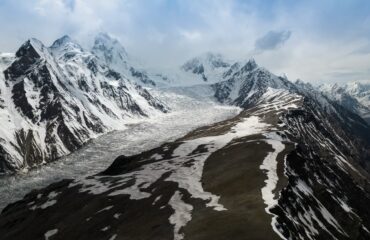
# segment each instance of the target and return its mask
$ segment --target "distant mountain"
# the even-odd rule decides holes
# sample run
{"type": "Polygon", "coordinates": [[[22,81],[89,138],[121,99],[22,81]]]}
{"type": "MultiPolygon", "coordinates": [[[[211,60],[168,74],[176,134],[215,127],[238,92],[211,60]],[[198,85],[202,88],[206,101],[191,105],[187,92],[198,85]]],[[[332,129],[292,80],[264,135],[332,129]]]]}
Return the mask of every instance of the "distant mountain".
{"type": "Polygon", "coordinates": [[[222,80],[223,74],[230,66],[230,63],[226,62],[222,55],[218,54],[211,53],[207,53],[200,56],[189,60],[181,66],[181,70],[182,70],[190,74],[199,81],[199,83],[205,82],[212,83],[217,82],[222,80]]]}
{"type": "Polygon", "coordinates": [[[128,68],[128,64],[129,58],[127,53],[125,49],[118,40],[111,38],[108,34],[104,33],[100,33],[95,37],[94,44],[92,48],[92,53],[93,53],[107,65],[114,69],[128,68]]]}
{"type": "Polygon", "coordinates": [[[271,88],[278,89],[295,89],[294,84],[282,77],[275,76],[264,68],[258,66],[255,61],[252,59],[243,65],[236,63],[230,67],[228,71],[223,74],[224,81],[219,82],[213,85],[216,99],[221,102],[240,106],[245,108],[255,103],[265,93],[271,88]]]}
{"type": "MultiPolygon", "coordinates": [[[[191,59],[187,61],[177,69],[173,69],[170,71],[164,71],[162,75],[164,75],[168,79],[167,84],[171,86],[188,86],[209,84],[213,84],[222,82],[229,79],[234,73],[239,72],[242,68],[253,68],[257,66],[253,58],[247,61],[236,61],[228,60],[220,54],[216,53],[208,52],[198,56],[191,59]]],[[[247,72],[247,69],[243,70],[247,72]]]]}
{"type": "Polygon", "coordinates": [[[98,59],[94,53],[85,50],[68,36],[64,36],[54,42],[51,47],[47,47],[37,39],[31,39],[25,42],[16,53],[14,57],[1,57],[2,71],[0,75],[0,97],[1,101],[0,116],[1,130],[0,139],[0,172],[14,171],[43,164],[75,151],[92,138],[112,130],[123,128],[125,120],[150,116],[167,111],[167,107],[146,90],[110,68],[98,59]]]}
{"type": "Polygon", "coordinates": [[[326,84],[319,86],[320,91],[324,92],[329,98],[340,103],[342,105],[349,110],[354,112],[358,114],[364,118],[364,119],[370,123],[370,84],[364,84],[356,82],[352,82],[354,83],[349,83],[345,85],[341,86],[337,84],[326,84]]]}
{"type": "Polygon", "coordinates": [[[91,52],[98,58],[99,62],[107,66],[111,69],[132,80],[141,85],[153,87],[160,83],[160,84],[167,81],[159,76],[151,77],[149,73],[141,66],[131,59],[125,49],[118,40],[113,38],[105,33],[99,33],[95,38],[93,48],[92,46],[91,52]]]}

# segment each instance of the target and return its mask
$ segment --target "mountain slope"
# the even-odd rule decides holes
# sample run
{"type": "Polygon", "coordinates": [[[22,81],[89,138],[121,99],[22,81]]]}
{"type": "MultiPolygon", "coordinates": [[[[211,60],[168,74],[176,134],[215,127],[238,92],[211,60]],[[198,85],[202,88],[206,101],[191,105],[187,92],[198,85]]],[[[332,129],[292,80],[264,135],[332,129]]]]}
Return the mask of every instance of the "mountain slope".
{"type": "Polygon", "coordinates": [[[282,77],[278,77],[272,74],[265,69],[258,66],[253,59],[248,61],[245,65],[240,65],[236,66],[225,74],[226,81],[219,82],[213,85],[215,93],[215,97],[219,102],[240,106],[246,108],[256,103],[261,97],[265,93],[271,88],[278,89],[285,89],[289,90],[294,89],[294,85],[289,81],[282,77]]]}
{"type": "Polygon", "coordinates": [[[134,61],[129,56],[124,48],[118,40],[113,38],[105,33],[99,33],[94,40],[94,44],[91,51],[98,59],[101,63],[107,66],[111,69],[119,73],[123,76],[131,79],[137,83],[141,85],[152,87],[156,86],[159,82],[160,84],[166,81],[162,78],[158,76],[153,78],[146,70],[134,61]]]}
{"type": "Polygon", "coordinates": [[[65,180],[29,194],[22,200],[8,206],[0,216],[0,233],[4,239],[41,238],[45,235],[63,239],[126,239],[258,239],[370,239],[370,213],[368,207],[370,199],[369,177],[370,169],[370,127],[362,118],[329,99],[309,85],[299,82],[293,83],[272,74],[250,61],[232,74],[228,80],[211,86],[218,100],[243,107],[244,111],[235,118],[195,130],[182,138],[138,155],[118,157],[107,170],[97,175],[75,180],[65,180]],[[40,227],[31,227],[31,222],[35,224],[40,227]],[[47,224],[42,220],[48,218],[47,224]]]}
{"type": "Polygon", "coordinates": [[[370,124],[370,86],[365,84],[355,83],[350,83],[343,86],[339,86],[338,84],[326,84],[319,86],[320,91],[324,93],[331,99],[338,102],[346,108],[351,111],[356,113],[361,116],[370,124]]]}
{"type": "Polygon", "coordinates": [[[354,83],[349,83],[345,85],[345,88],[348,93],[353,96],[356,97],[357,100],[365,106],[369,108],[370,108],[370,85],[369,83],[365,83],[353,82],[354,83]]]}
{"type": "Polygon", "coordinates": [[[198,83],[209,82],[213,83],[222,80],[223,74],[230,66],[230,65],[227,61],[223,59],[222,55],[218,54],[211,53],[207,53],[200,56],[189,60],[181,66],[181,70],[191,75],[192,78],[195,78],[198,83]]]}
{"type": "MultiPolygon", "coordinates": [[[[173,86],[191,86],[205,84],[214,84],[226,80],[232,74],[239,70],[244,64],[241,62],[234,62],[227,60],[220,54],[209,52],[193,58],[187,61],[177,69],[168,70],[162,71],[165,73],[159,76],[159,82],[164,75],[167,80],[165,84],[173,86]]],[[[152,79],[157,79],[158,75],[154,75],[152,79]]]]}
{"type": "Polygon", "coordinates": [[[166,107],[158,100],[151,96],[148,91],[124,78],[118,73],[99,63],[96,57],[92,54],[83,50],[78,44],[66,36],[56,41],[49,49],[36,39],[30,39],[20,47],[10,65],[4,70],[4,74],[1,80],[2,117],[1,121],[3,133],[1,137],[0,148],[0,172],[13,171],[35,166],[61,157],[79,148],[90,139],[106,132],[124,127],[124,121],[140,117],[148,116],[167,111],[166,107]]]}

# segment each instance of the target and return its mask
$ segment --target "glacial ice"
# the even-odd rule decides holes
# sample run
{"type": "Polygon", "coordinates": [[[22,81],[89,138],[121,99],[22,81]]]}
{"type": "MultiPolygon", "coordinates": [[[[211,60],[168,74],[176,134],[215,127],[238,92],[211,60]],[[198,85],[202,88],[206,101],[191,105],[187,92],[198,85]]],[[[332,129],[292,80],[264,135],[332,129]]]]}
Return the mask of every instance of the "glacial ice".
{"type": "Polygon", "coordinates": [[[153,90],[154,94],[168,105],[172,110],[170,113],[157,116],[153,118],[143,119],[137,121],[126,125],[127,129],[120,131],[115,131],[99,137],[93,140],[81,149],[59,160],[28,172],[9,176],[0,176],[0,210],[10,203],[21,199],[27,193],[33,189],[37,189],[45,187],[52,183],[63,179],[82,178],[87,175],[95,174],[105,169],[112,163],[114,159],[120,155],[133,155],[158,146],[165,142],[174,140],[184,135],[195,128],[227,119],[239,113],[240,109],[236,107],[219,105],[208,99],[195,99],[186,95],[175,93],[171,90],[163,90],[159,91],[153,90]]]}

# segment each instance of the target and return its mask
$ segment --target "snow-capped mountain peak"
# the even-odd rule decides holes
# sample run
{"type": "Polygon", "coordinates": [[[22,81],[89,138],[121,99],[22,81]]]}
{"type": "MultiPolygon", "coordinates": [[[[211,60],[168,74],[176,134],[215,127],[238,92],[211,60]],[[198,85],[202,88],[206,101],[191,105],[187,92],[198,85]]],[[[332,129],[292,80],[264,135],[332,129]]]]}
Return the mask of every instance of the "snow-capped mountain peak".
{"type": "Polygon", "coordinates": [[[128,56],[128,55],[125,49],[118,40],[113,38],[107,34],[105,33],[99,33],[95,38],[94,44],[92,50],[93,53],[102,61],[108,65],[110,65],[118,68],[123,66],[127,66],[128,56]]]}
{"type": "Polygon", "coordinates": [[[73,41],[70,37],[69,35],[65,35],[60,38],[54,41],[54,42],[51,46],[51,48],[58,48],[67,44],[73,42],[73,41]]]}
{"type": "Polygon", "coordinates": [[[69,35],[64,35],[64,36],[58,39],[52,44],[50,48],[49,48],[54,57],[58,59],[62,57],[66,58],[67,59],[73,56],[78,53],[80,53],[84,51],[80,44],[75,41],[68,36],[69,35]]]}
{"type": "Polygon", "coordinates": [[[326,96],[333,100],[337,101],[349,110],[358,114],[370,123],[370,84],[365,84],[357,82],[351,82],[353,83],[348,83],[344,85],[334,84],[324,84],[319,86],[319,90],[323,92],[326,96]]]}
{"type": "Polygon", "coordinates": [[[181,71],[186,74],[185,78],[190,79],[197,79],[198,83],[205,82],[213,83],[218,82],[222,80],[222,76],[225,71],[232,65],[227,61],[224,58],[221,54],[208,52],[201,55],[193,58],[187,61],[180,67],[181,71]]]}
{"type": "Polygon", "coordinates": [[[365,92],[370,92],[370,84],[368,83],[362,83],[355,81],[357,82],[347,83],[345,87],[346,88],[348,93],[356,95],[360,95],[365,92]]]}
{"type": "Polygon", "coordinates": [[[185,71],[194,73],[195,74],[201,74],[208,70],[214,70],[220,68],[226,68],[230,66],[230,63],[227,62],[222,55],[217,53],[208,52],[206,53],[201,55],[193,58],[184,63],[181,68],[185,71]]]}
{"type": "Polygon", "coordinates": [[[48,53],[47,47],[39,40],[35,38],[31,38],[24,43],[22,45],[18,50],[16,53],[16,57],[18,57],[27,56],[31,58],[30,60],[33,59],[41,58],[43,56],[48,53]]]}
{"type": "Polygon", "coordinates": [[[250,58],[252,59],[248,60],[242,68],[243,71],[251,71],[257,68],[258,68],[258,66],[255,60],[253,59],[255,58],[250,58]]]}
{"type": "Polygon", "coordinates": [[[205,61],[212,67],[215,68],[220,68],[229,67],[230,65],[225,59],[223,55],[218,53],[207,52],[204,57],[205,61]]]}

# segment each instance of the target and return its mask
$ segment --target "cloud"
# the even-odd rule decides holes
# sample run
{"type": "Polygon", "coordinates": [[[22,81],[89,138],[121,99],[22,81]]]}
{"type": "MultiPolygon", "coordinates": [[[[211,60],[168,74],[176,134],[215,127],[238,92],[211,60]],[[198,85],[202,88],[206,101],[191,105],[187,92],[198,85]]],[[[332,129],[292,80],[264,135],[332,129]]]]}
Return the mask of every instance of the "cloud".
{"type": "Polygon", "coordinates": [[[190,31],[184,30],[180,30],[180,35],[184,37],[186,39],[190,41],[194,41],[199,40],[201,39],[202,35],[200,32],[196,31],[190,31]]]}
{"type": "Polygon", "coordinates": [[[263,36],[259,38],[255,41],[255,49],[258,51],[272,50],[280,48],[290,37],[291,35],[291,31],[269,31],[263,36]]]}
{"type": "Polygon", "coordinates": [[[327,73],[328,77],[329,77],[336,80],[336,82],[344,82],[349,80],[350,78],[351,80],[352,81],[364,81],[369,80],[368,77],[370,73],[370,69],[369,68],[360,70],[356,70],[343,68],[336,71],[327,73]]]}
{"type": "Polygon", "coordinates": [[[70,9],[72,11],[74,10],[76,2],[76,0],[63,0],[66,7],[70,9]]]}
{"type": "Polygon", "coordinates": [[[369,44],[359,47],[350,53],[350,54],[357,55],[365,55],[370,54],[370,44],[369,44]]]}
{"type": "Polygon", "coordinates": [[[292,79],[299,78],[308,81],[320,81],[350,78],[355,76],[339,76],[331,73],[344,68],[366,73],[361,78],[370,78],[370,74],[366,76],[370,60],[370,27],[370,0],[342,1],[339,5],[335,0],[324,1],[320,0],[302,1],[288,0],[284,1],[232,0],[104,0],[0,0],[0,52],[15,52],[24,41],[31,37],[36,37],[49,46],[55,39],[67,34],[87,47],[97,32],[107,32],[120,40],[130,54],[146,62],[150,67],[177,66],[194,56],[208,51],[219,52],[229,59],[244,60],[254,56],[258,64],[278,74],[284,73],[292,79]]]}

